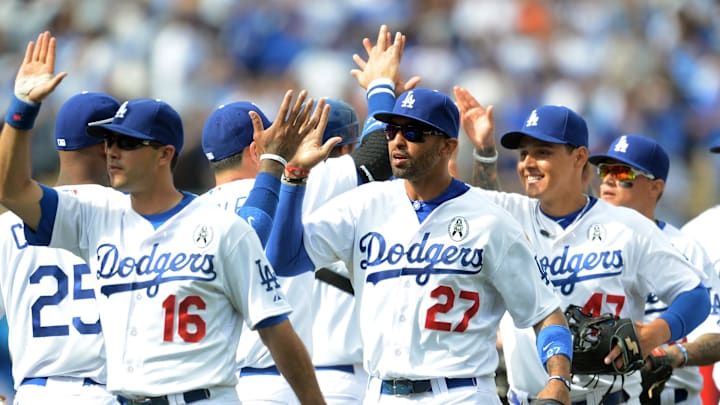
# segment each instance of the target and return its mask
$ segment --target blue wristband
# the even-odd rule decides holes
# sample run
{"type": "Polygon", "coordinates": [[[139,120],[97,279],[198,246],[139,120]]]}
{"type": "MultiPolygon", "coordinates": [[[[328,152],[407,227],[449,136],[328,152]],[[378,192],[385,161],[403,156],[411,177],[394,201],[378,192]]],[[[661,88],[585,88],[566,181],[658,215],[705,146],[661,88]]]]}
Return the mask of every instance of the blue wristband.
{"type": "Polygon", "coordinates": [[[555,355],[564,355],[572,362],[573,347],[572,344],[572,336],[568,328],[560,325],[549,325],[541,330],[537,336],[536,345],[541,363],[545,366],[549,358],[555,355]]]}
{"type": "Polygon", "coordinates": [[[5,121],[10,126],[19,130],[29,130],[33,128],[35,120],[40,110],[40,104],[30,104],[18,99],[14,94],[6,116],[5,121]]]}

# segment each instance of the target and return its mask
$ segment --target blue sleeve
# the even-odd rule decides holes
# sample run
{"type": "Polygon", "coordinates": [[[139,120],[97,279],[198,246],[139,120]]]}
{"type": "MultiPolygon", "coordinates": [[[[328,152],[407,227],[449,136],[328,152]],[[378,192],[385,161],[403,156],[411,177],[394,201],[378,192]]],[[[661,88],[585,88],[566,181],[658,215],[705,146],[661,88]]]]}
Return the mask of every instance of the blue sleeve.
{"type": "Polygon", "coordinates": [[[244,219],[254,228],[260,239],[262,246],[265,247],[269,238],[277,208],[279,199],[280,179],[268,173],[260,173],[256,176],[253,188],[249,194],[245,203],[239,210],[237,214],[244,219]]]}
{"type": "Polygon", "coordinates": [[[303,242],[302,207],[303,198],[305,193],[305,186],[293,186],[282,184],[277,213],[266,249],[266,254],[277,275],[285,277],[294,276],[309,271],[313,271],[315,267],[306,252],[303,242]]]}
{"type": "Polygon", "coordinates": [[[680,293],[660,317],[666,321],[670,327],[671,335],[670,341],[675,341],[684,337],[704,321],[707,317],[710,311],[710,298],[707,290],[701,283],[698,286],[691,290],[680,293]]]}
{"type": "Polygon", "coordinates": [[[395,103],[394,83],[389,79],[376,79],[369,84],[366,94],[368,102],[368,111],[366,120],[364,124],[360,141],[368,134],[386,125],[386,124],[377,120],[372,116],[377,112],[382,111],[392,111],[395,103]]]}
{"type": "Polygon", "coordinates": [[[288,319],[288,314],[280,314],[282,315],[273,316],[265,319],[261,321],[256,325],[255,329],[265,328],[268,327],[273,326],[282,322],[288,319]]]}
{"type": "Polygon", "coordinates": [[[25,237],[29,245],[40,246],[49,246],[51,239],[58,206],[58,197],[57,190],[41,184],[43,195],[40,201],[41,215],[40,221],[37,230],[33,231],[29,226],[23,226],[25,237]]]}

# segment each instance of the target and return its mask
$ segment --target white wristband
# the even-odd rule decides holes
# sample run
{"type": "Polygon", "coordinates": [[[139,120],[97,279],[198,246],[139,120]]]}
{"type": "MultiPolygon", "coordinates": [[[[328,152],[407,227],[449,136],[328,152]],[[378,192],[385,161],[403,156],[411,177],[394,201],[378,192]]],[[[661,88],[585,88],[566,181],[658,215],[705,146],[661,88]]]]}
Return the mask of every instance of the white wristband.
{"type": "Polygon", "coordinates": [[[473,156],[475,160],[481,163],[489,164],[496,163],[498,159],[498,153],[496,148],[493,156],[489,157],[487,157],[479,155],[476,149],[473,149],[473,156]]]}
{"type": "Polygon", "coordinates": [[[683,357],[683,361],[679,367],[684,367],[687,365],[688,361],[688,352],[684,345],[681,343],[677,343],[676,346],[680,352],[683,357]]]}
{"type": "Polygon", "coordinates": [[[265,153],[260,155],[259,160],[270,159],[268,160],[273,160],[281,164],[284,168],[286,167],[288,163],[287,162],[283,157],[276,154],[265,153]]]}

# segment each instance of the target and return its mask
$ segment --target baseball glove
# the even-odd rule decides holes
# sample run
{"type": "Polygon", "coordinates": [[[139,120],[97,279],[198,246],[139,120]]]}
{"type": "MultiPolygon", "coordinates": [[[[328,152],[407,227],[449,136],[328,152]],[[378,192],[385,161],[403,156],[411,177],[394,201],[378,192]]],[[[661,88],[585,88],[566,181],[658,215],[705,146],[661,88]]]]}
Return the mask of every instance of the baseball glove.
{"type": "Polygon", "coordinates": [[[630,319],[620,318],[608,313],[593,317],[583,312],[581,306],[569,305],[565,312],[570,330],[573,335],[573,358],[571,370],[573,374],[597,374],[624,375],[639,369],[643,366],[644,362],[634,324],[630,319]],[[604,364],[604,359],[616,343],[620,347],[623,364],[619,369],[614,362],[609,365],[604,364]]]}
{"type": "Polygon", "coordinates": [[[661,348],[657,346],[646,359],[643,368],[641,369],[642,381],[642,392],[640,398],[641,404],[658,403],[659,405],[660,394],[664,388],[666,382],[670,379],[673,370],[672,363],[672,359],[668,357],[665,351],[661,348]]]}

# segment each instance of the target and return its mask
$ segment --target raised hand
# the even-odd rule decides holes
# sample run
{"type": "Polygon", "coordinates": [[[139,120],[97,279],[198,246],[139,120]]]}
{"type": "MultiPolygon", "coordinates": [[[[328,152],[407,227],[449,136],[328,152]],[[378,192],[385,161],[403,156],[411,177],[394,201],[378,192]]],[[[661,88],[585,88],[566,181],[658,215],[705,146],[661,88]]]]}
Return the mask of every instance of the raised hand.
{"type": "Polygon", "coordinates": [[[301,90],[291,109],[290,107],[294,92],[288,89],[272,125],[266,129],[263,128],[262,121],[259,115],[253,111],[249,112],[254,127],[254,140],[259,154],[269,153],[280,156],[289,161],[295,154],[304,137],[313,130],[316,124],[310,121],[318,119],[311,113],[315,102],[307,97],[307,90],[301,90]]]}
{"type": "Polygon", "coordinates": [[[36,42],[29,42],[27,46],[25,56],[17,74],[15,82],[15,96],[26,102],[33,103],[39,103],[58,86],[67,74],[66,72],[61,72],[54,76],[55,57],[56,51],[56,39],[50,35],[49,30],[39,34],[36,42]]]}
{"type": "Polygon", "coordinates": [[[319,100],[318,104],[313,113],[313,117],[308,122],[308,127],[311,127],[307,136],[305,136],[288,166],[291,167],[309,170],[320,162],[326,159],[331,151],[338,143],[342,141],[342,137],[337,136],[329,139],[323,144],[322,142],[323,136],[329,116],[331,106],[326,104],[324,98],[319,100]]]}
{"type": "Polygon", "coordinates": [[[395,86],[395,90],[396,96],[415,87],[421,81],[418,76],[411,77],[406,83],[403,79],[400,70],[400,64],[406,40],[405,35],[399,32],[395,33],[394,42],[386,25],[382,25],[379,31],[377,41],[374,46],[368,38],[362,40],[367,56],[367,60],[356,54],[353,55],[353,59],[360,69],[351,69],[351,74],[358,82],[362,88],[367,89],[369,85],[374,79],[385,78],[392,80],[395,86]]]}
{"type": "Polygon", "coordinates": [[[472,95],[467,89],[456,86],[453,89],[456,101],[460,114],[461,125],[477,151],[483,152],[488,155],[492,155],[495,149],[494,132],[493,106],[483,107],[472,95]]]}

